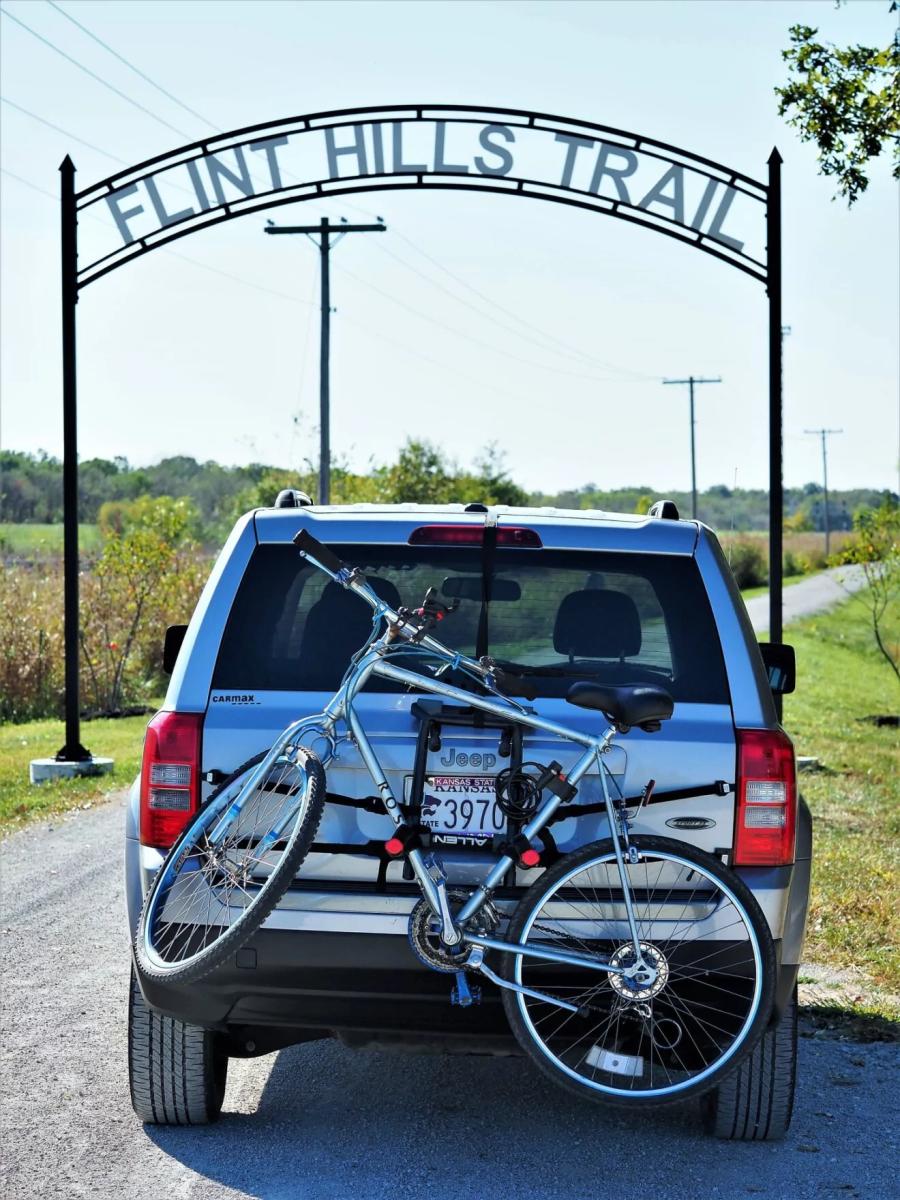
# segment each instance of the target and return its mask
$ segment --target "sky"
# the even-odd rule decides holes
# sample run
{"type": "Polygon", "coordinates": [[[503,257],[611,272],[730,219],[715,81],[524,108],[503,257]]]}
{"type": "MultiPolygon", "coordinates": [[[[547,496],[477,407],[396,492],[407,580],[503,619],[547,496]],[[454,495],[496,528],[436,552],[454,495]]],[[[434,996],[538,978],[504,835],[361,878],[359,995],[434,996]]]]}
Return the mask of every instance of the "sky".
{"type": "MultiPolygon", "coordinates": [[[[856,0],[836,10],[830,0],[750,0],[452,3],[135,0],[3,0],[0,120],[1,442],[4,448],[62,453],[57,166],[68,152],[77,164],[79,186],[212,133],[308,112],[382,104],[471,104],[551,113],[642,133],[762,179],[774,145],[784,158],[785,482],[794,486],[821,479],[821,444],[806,429],[829,427],[829,484],[898,489],[898,196],[886,159],[872,164],[870,188],[850,211],[817,169],[815,153],[779,118],[773,88],[786,77],[781,57],[792,23],[809,23],[834,42],[886,45],[894,25],[887,0],[856,0]],[[157,88],[66,18],[67,12],[152,81],[157,88]]],[[[348,235],[332,253],[332,445],[336,461],[358,469],[390,460],[408,437],[429,439],[464,466],[493,442],[514,479],[531,490],[646,484],[661,493],[690,486],[687,389],[663,385],[662,379],[720,375],[722,383],[697,388],[697,485],[767,486],[767,304],[762,283],[670,238],[569,206],[507,196],[436,192],[374,193],[282,206],[268,215],[278,223],[385,219],[387,233],[348,235]]],[[[176,453],[233,464],[261,461],[299,469],[318,452],[318,253],[303,237],[264,237],[265,213],[221,223],[143,257],[84,288],[79,305],[79,455],[125,458],[142,465],[176,453]]]]}

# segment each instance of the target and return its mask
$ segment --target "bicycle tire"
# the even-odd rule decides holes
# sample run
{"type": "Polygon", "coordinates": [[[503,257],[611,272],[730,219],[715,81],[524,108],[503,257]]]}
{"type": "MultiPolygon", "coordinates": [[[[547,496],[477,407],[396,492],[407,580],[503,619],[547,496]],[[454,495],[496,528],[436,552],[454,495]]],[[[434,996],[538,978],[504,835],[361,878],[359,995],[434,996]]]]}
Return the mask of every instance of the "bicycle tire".
{"type": "Polygon", "coordinates": [[[305,794],[300,806],[298,818],[291,829],[277,863],[233,924],[226,926],[222,934],[183,961],[167,963],[150,947],[154,939],[153,925],[162,887],[178,877],[178,867],[173,867],[183,855],[187,859],[196,840],[240,794],[233,786],[262,762],[268,751],[257,755],[246,762],[214,790],[204,808],[186,828],[170,850],[148,889],[135,933],[134,956],[138,972],[147,979],[185,985],[203,978],[245,945],[278,904],[312,846],[325,804],[326,788],[324,768],[316,755],[304,747],[295,752],[296,765],[306,774],[305,794]],[[175,875],[171,881],[168,873],[174,869],[175,875]]]}
{"type": "MultiPolygon", "coordinates": [[[[751,1015],[743,1022],[736,1047],[730,1048],[727,1055],[698,1074],[696,1081],[689,1080],[671,1090],[652,1087],[652,1065],[650,1089],[617,1088],[594,1081],[589,1084],[568,1066],[559,1055],[554,1056],[541,1041],[528,1006],[536,1003],[519,993],[504,989],[503,1002],[509,1024],[523,1051],[548,1078],[570,1092],[599,1103],[642,1108],[692,1100],[721,1085],[754,1049],[768,1025],[774,1001],[776,965],[774,944],[764,914],[746,884],[715,857],[677,840],[652,836],[633,836],[630,843],[642,854],[669,855],[727,889],[745,912],[749,928],[758,948],[758,964],[751,1015]]],[[[511,918],[505,940],[520,943],[537,920],[537,915],[562,882],[577,876],[576,872],[597,861],[609,868],[614,853],[612,840],[607,839],[587,845],[563,857],[530,886],[511,918]]],[[[521,984],[525,976],[517,966],[524,956],[503,953],[499,971],[504,979],[521,984]]],[[[608,1052],[597,1043],[589,1052],[595,1055],[594,1075],[606,1073],[596,1063],[616,1062],[603,1056],[608,1052]]],[[[637,1061],[643,1048],[642,1033],[637,1054],[617,1050],[625,1063],[637,1061]]],[[[679,997],[680,1009],[671,1008],[685,1028],[689,1024],[683,1013],[683,998],[679,997]]],[[[661,924],[662,907],[652,916],[645,916],[649,926],[661,924]]],[[[622,1001],[624,1016],[629,1019],[635,1014],[629,1000],[622,1001]]],[[[680,968],[676,966],[669,984],[673,993],[680,968]]],[[[666,1003],[664,987],[659,994],[660,1006],[666,1003]]],[[[602,984],[615,991],[606,975],[602,984]]],[[[700,977],[696,973],[683,976],[692,981],[700,977]]],[[[619,927],[625,923],[619,915],[615,922],[619,927]]],[[[574,1002],[577,994],[573,986],[570,997],[574,1002]]],[[[553,995],[553,988],[547,983],[545,990],[553,995]]],[[[609,997],[610,1011],[617,1001],[609,997]]],[[[620,1036],[617,1022],[614,1037],[620,1036]]],[[[668,952],[670,944],[660,942],[668,952]]],[[[598,991],[598,998],[608,999],[598,991]]]]}

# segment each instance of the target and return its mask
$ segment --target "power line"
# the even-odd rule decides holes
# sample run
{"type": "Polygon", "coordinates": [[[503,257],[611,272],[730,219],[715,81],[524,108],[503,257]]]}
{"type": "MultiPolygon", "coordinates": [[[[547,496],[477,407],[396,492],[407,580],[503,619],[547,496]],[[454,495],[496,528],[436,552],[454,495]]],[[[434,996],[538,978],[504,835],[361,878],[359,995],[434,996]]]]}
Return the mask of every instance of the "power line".
{"type": "MultiPolygon", "coordinates": [[[[606,369],[625,374],[629,374],[648,381],[658,381],[659,376],[646,374],[606,362],[557,337],[505,307],[456,274],[415,243],[407,236],[398,230],[396,235],[433,265],[460,285],[470,291],[485,303],[503,313],[522,325],[527,329],[548,341],[554,342],[568,352],[606,369]]],[[[383,245],[379,248],[386,252],[387,248],[383,245]]]]}
{"type": "MultiPolygon", "coordinates": [[[[281,299],[310,308],[314,307],[313,303],[233,274],[220,268],[200,261],[166,247],[161,247],[161,252],[198,268],[215,274],[247,287],[260,291],[281,299]]],[[[4,167],[0,167],[1,172],[25,186],[49,198],[58,204],[60,197],[51,191],[27,179],[4,167]]],[[[104,224],[100,218],[88,213],[89,218],[99,223],[104,224]]]]}
{"type": "Polygon", "coordinates": [[[91,70],[75,58],[63,50],[54,43],[33,29],[23,21],[5,8],[0,7],[0,13],[10,19],[29,33],[35,38],[93,79],[131,105],[174,132],[188,140],[191,136],[162,118],[91,70]]]}
{"type": "Polygon", "coordinates": [[[0,101],[37,122],[109,159],[122,165],[128,165],[123,159],[64,129],[50,121],[27,109],[4,96],[0,96],[0,101]]]}
{"type": "MultiPolygon", "coordinates": [[[[462,297],[432,277],[424,273],[380,242],[377,249],[389,256],[416,275],[460,304],[474,312],[480,317],[491,321],[499,327],[534,345],[535,333],[548,343],[552,343],[555,339],[534,327],[534,333],[526,333],[462,297]]],[[[539,348],[570,361],[574,353],[588,364],[599,361],[570,348],[558,349],[551,344],[545,344],[539,348]]],[[[626,368],[616,367],[610,364],[601,364],[610,370],[639,379],[655,381],[657,377],[644,375],[626,368]]],[[[435,265],[439,265],[437,261],[426,255],[435,265]]],[[[457,278],[449,270],[445,272],[453,278],[457,278]]],[[[493,304],[488,299],[486,303],[493,304]]]]}
{"type": "Polygon", "coordinates": [[[45,1],[62,16],[73,24],[89,37],[163,95],[196,119],[220,132],[220,128],[211,121],[186,104],[158,83],[128,59],[95,34],[73,16],[54,0],[45,1]]]}
{"type": "Polygon", "coordinates": [[[516,354],[478,339],[472,335],[459,330],[436,318],[429,316],[352,272],[342,265],[339,270],[350,278],[419,318],[438,327],[443,331],[473,343],[481,348],[510,359],[526,366],[533,367],[555,374],[588,380],[595,383],[639,383],[643,380],[612,380],[580,372],[571,371],[541,363],[536,360],[526,359],[516,354]]]}

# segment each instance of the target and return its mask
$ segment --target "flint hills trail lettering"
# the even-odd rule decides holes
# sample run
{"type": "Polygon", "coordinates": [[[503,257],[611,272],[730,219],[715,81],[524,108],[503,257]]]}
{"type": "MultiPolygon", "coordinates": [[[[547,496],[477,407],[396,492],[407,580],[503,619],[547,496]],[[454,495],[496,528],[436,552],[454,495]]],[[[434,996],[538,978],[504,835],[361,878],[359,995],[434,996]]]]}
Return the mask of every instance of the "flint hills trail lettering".
{"type": "Polygon", "coordinates": [[[690,240],[750,266],[750,274],[764,271],[764,189],[752,180],[685,153],[629,134],[599,135],[587,129],[463,118],[353,121],[346,119],[312,128],[263,127],[259,134],[223,147],[193,146],[81,192],[78,211],[89,209],[105,218],[101,231],[93,221],[81,226],[81,237],[92,239],[87,256],[95,265],[128,248],[144,248],[218,218],[223,219],[275,203],[336,193],[404,187],[447,187],[508,191],[540,199],[561,199],[680,232],[690,240]]]}

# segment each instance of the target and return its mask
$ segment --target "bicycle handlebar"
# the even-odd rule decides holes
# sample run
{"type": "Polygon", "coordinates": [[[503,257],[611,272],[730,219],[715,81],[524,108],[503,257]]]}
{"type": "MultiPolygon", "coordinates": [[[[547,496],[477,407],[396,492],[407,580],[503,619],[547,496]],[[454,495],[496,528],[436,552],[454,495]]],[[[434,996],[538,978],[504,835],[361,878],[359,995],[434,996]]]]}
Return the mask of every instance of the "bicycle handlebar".
{"type": "Polygon", "coordinates": [[[293,542],[303,554],[310,557],[332,574],[336,575],[345,569],[345,564],[326,546],[320,542],[310,533],[306,529],[302,529],[293,537],[293,542]]]}

